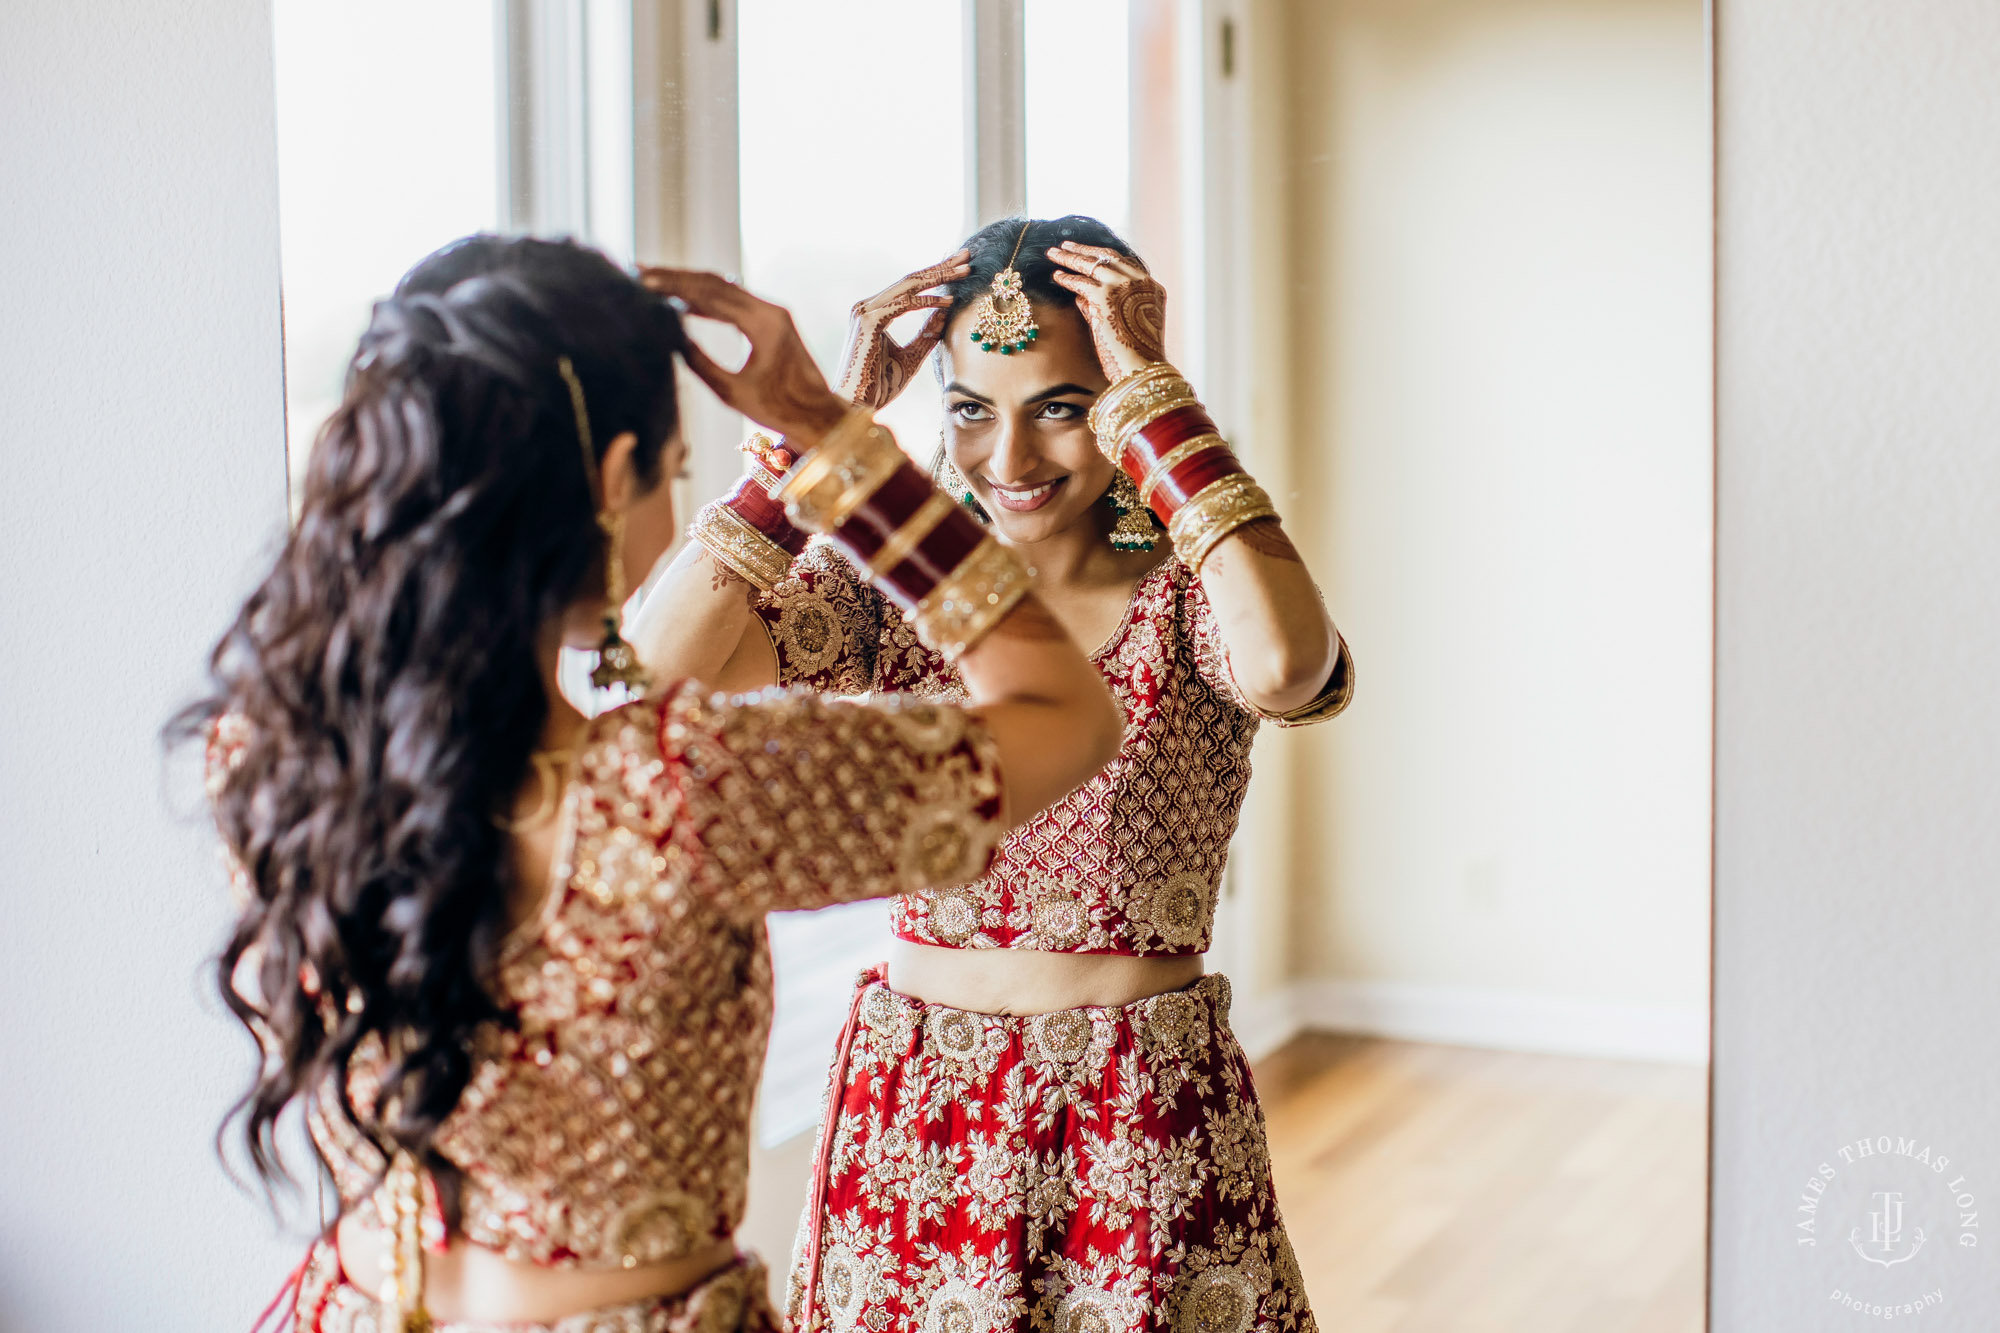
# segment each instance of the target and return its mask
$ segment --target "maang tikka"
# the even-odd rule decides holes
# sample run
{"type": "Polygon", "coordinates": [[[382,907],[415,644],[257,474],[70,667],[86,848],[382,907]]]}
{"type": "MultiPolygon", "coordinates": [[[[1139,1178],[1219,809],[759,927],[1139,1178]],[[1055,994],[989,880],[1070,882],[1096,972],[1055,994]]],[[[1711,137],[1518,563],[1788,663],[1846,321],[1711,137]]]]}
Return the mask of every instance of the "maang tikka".
{"type": "Polygon", "coordinates": [[[1014,266],[1030,223],[1024,223],[1013,254],[1005,267],[993,277],[990,294],[975,304],[975,322],[970,335],[971,341],[986,351],[1007,354],[1025,350],[1039,335],[1020,274],[1014,266]]]}
{"type": "MultiPolygon", "coordinates": [[[[598,511],[595,519],[606,540],[605,567],[607,601],[603,616],[604,636],[598,648],[599,661],[589,676],[593,687],[600,690],[623,685],[629,698],[643,695],[651,679],[629,643],[622,638],[622,609],[628,591],[622,551],[625,526],[624,515],[605,508],[598,511]]],[[[587,484],[594,497],[602,494],[583,389],[568,356],[560,356],[556,363],[569,391],[582,451],[587,484]]]]}

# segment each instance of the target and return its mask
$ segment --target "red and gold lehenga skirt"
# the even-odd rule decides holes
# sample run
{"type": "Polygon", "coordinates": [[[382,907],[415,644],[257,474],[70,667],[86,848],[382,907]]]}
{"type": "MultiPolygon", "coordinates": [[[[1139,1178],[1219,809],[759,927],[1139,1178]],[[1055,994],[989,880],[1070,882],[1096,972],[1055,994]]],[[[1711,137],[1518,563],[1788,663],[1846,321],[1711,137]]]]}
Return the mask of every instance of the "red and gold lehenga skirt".
{"type": "Polygon", "coordinates": [[[1229,985],[1220,974],[1122,1008],[1087,1007],[1028,1017],[992,1015],[926,1004],[888,989],[879,969],[863,975],[833,1075],[787,1302],[796,1333],[1000,1333],[1276,1333],[1312,1333],[1316,1328],[1274,1198],[1265,1130],[1245,1055],[1228,1027],[1229,985]]]}
{"type": "MultiPolygon", "coordinates": [[[[783,1333],[783,1326],[769,1302],[767,1266],[752,1254],[741,1254],[737,1260],[681,1294],[596,1309],[551,1322],[438,1321],[431,1326],[435,1333],[783,1333]]],[[[295,1301],[295,1327],[298,1333],[401,1333],[395,1314],[344,1279],[335,1246],[324,1240],[315,1246],[302,1271],[295,1301]]]]}

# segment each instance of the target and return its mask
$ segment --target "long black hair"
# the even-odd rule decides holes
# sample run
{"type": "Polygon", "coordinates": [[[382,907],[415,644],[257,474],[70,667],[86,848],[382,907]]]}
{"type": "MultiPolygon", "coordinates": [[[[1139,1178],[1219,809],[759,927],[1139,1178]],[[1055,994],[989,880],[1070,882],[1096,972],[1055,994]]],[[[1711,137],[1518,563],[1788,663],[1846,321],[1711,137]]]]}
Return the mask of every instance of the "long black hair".
{"type": "Polygon", "coordinates": [[[171,737],[207,736],[222,718],[241,748],[213,792],[214,815],[251,893],[215,969],[224,1002],[262,1044],[257,1074],[223,1127],[240,1120],[254,1166],[268,1185],[288,1177],[272,1131],[285,1107],[332,1079],[344,1113],[386,1153],[408,1148],[439,1169],[430,1141],[469,1081],[475,1029],[505,1016],[491,986],[507,920],[508,844],[494,817],[511,806],[550,708],[536,651],[549,629],[601,574],[604,550],[561,358],[568,358],[583,389],[595,449],[630,430],[642,484],[658,484],[663,449],[679,427],[673,358],[684,343],[676,310],[598,253],[574,243],[475,235],[427,257],[376,308],[347,373],[342,401],[319,433],[305,477],[299,517],[275,562],[212,653],[212,692],[169,725],[171,737]],[[347,1097],[347,1061],[371,1034],[393,1054],[378,1098],[358,1112],[347,1097]],[[246,997],[236,982],[247,957],[256,978],[246,997]]]}

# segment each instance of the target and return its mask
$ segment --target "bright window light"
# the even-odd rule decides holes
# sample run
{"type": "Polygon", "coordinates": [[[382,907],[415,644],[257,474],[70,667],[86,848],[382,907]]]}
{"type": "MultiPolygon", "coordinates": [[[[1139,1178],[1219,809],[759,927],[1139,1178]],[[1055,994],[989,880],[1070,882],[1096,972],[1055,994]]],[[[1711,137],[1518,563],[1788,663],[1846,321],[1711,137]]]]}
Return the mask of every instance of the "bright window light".
{"type": "Polygon", "coordinates": [[[1125,235],[1130,218],[1129,0],[1025,0],[1025,90],[1026,198],[1030,215],[1047,218],[1076,213],[1092,216],[1125,235]]]}
{"type": "Polygon", "coordinates": [[[499,201],[494,6],[491,0],[342,0],[276,0],[273,5],[289,456],[296,476],[322,421],[338,403],[344,371],[373,306],[418,258],[455,237],[496,226],[499,201]]]}
{"type": "MultiPolygon", "coordinates": [[[[742,0],[739,10],[739,118],[743,280],[750,289],[790,307],[802,333],[829,379],[837,375],[849,308],[905,274],[945,256],[965,235],[963,75],[959,5],[938,0],[873,0],[864,8],[817,0],[742,0]]],[[[910,454],[928,462],[939,437],[942,415],[935,383],[926,373],[881,418],[910,454]]],[[[895,331],[905,335],[920,322],[913,316],[895,331]]]]}

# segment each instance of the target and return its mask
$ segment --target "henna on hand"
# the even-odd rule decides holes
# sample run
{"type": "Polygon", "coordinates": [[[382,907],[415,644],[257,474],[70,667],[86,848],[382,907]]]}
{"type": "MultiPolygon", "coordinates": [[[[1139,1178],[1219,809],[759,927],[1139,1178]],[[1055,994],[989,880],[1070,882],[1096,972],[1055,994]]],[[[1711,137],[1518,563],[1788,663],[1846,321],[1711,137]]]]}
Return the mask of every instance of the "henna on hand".
{"type": "Polygon", "coordinates": [[[1149,362],[1164,360],[1165,316],[1165,291],[1160,284],[1148,278],[1114,287],[1108,295],[1105,317],[1111,336],[1149,362]]]}
{"type": "Polygon", "coordinates": [[[1100,361],[1108,377],[1114,380],[1146,363],[1165,360],[1165,288],[1140,265],[1108,248],[1065,242],[1047,253],[1060,266],[1052,281],[1076,294],[1078,307],[1089,326],[1100,361]]]}
{"type": "Polygon", "coordinates": [[[925,295],[926,291],[969,273],[968,255],[962,251],[937,263],[907,275],[867,300],[856,303],[851,309],[849,336],[843,355],[843,369],[838,382],[841,396],[861,405],[877,409],[894,400],[914,377],[921,363],[942,338],[952,298],[945,294],[925,295]],[[888,325],[901,316],[925,308],[933,312],[909,343],[900,345],[888,332],[888,325]]]}

